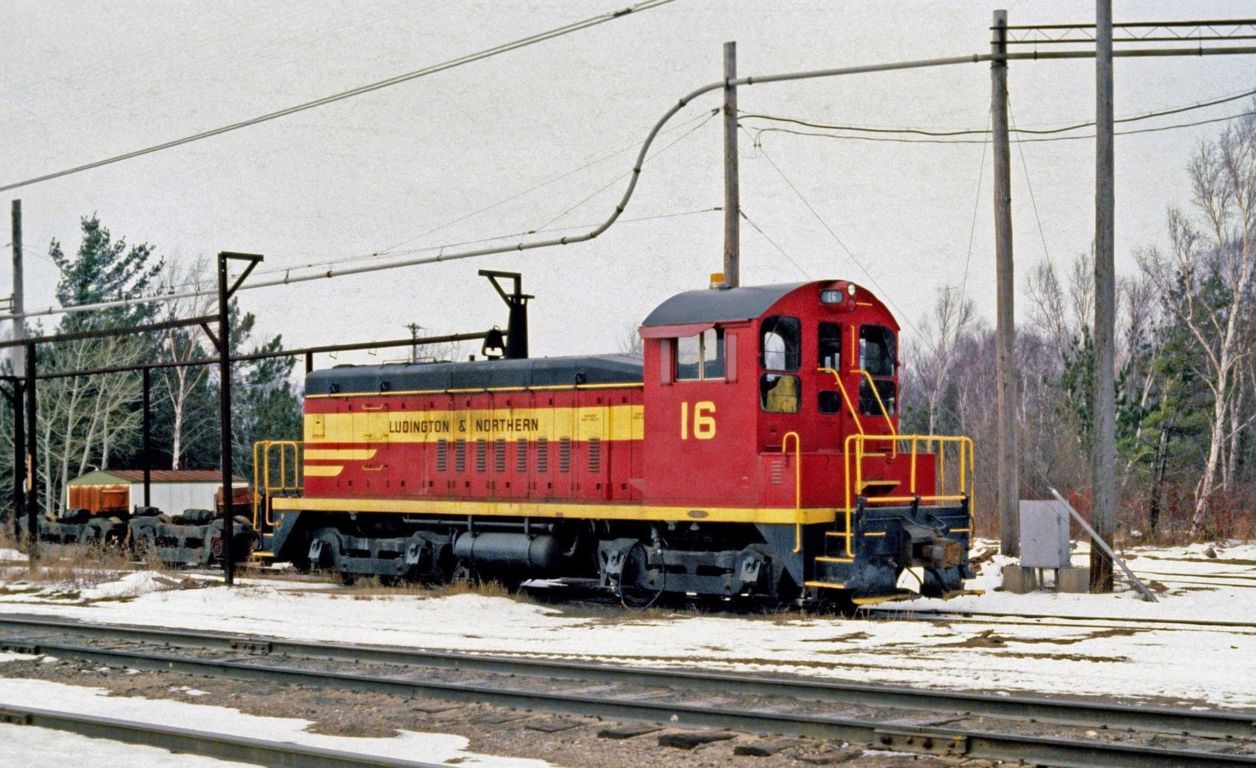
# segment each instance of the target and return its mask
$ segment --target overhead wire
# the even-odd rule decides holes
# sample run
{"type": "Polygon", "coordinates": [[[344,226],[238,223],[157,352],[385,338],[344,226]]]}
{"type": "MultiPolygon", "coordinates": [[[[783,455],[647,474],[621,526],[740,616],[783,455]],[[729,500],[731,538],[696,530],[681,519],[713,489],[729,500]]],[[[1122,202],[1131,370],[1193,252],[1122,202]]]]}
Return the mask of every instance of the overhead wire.
{"type": "MultiPolygon", "coordinates": [[[[442,224],[377,251],[381,255],[391,255],[396,248],[453,226],[483,213],[520,198],[545,187],[588,169],[640,146],[640,142],[634,142],[589,161],[578,167],[549,178],[533,186],[470,212],[444,224],[442,224]]],[[[699,114],[694,117],[660,133],[664,135],[683,129],[692,123],[703,119],[703,115],[699,114]]]]}
{"type": "Polygon", "coordinates": [[[670,3],[675,0],[644,0],[635,5],[591,17],[409,72],[233,123],[95,161],[0,186],[2,192],[75,174],[162,151],[267,122],[400,84],[550,40],[670,3]]]}
{"type": "MultiPolygon", "coordinates": [[[[970,229],[970,234],[961,283],[959,308],[962,313],[965,299],[975,238],[975,234],[981,203],[981,194],[985,168],[985,159],[990,143],[989,136],[986,141],[982,143],[982,151],[979,163],[979,171],[977,180],[973,214],[970,229]]],[[[992,109],[987,111],[987,128],[994,118],[992,109]]]]}
{"type": "Polygon", "coordinates": [[[852,262],[865,274],[881,296],[893,306],[901,322],[919,336],[919,332],[907,318],[906,313],[897,304],[889,293],[880,284],[872,273],[861,262],[827,222],[801,192],[766,151],[760,146],[760,154],[776,171],[781,178],[845,253],[852,262]]]}
{"type": "Polygon", "coordinates": [[[788,253],[755,222],[747,216],[743,208],[739,208],[739,217],[744,220],[782,256],[788,261],[807,279],[811,279],[811,275],[788,253]]]}
{"type": "MultiPolygon", "coordinates": [[[[1045,258],[1048,264],[1051,264],[1051,257],[1047,244],[1044,230],[1032,184],[1023,146],[1018,144],[1018,151],[1020,156],[1022,168],[1035,217],[1045,258]]],[[[1010,95],[1007,100],[1010,124],[1015,125],[1015,120],[1010,95]]]]}
{"type": "MultiPolygon", "coordinates": [[[[337,265],[420,252],[433,251],[466,245],[472,245],[521,236],[566,231],[582,228],[581,226],[555,227],[550,226],[599,194],[618,183],[633,172],[629,171],[618,175],[562,212],[537,227],[521,231],[484,238],[424,247],[412,250],[396,249],[368,254],[356,257],[343,258],[300,266],[276,267],[258,271],[257,274],[272,274],[280,272],[291,272],[331,265],[337,265]]],[[[700,122],[681,136],[647,156],[643,162],[648,163],[697,131],[713,118],[720,111],[716,108],[704,117],[699,115],[700,122]]],[[[677,127],[682,128],[695,122],[690,120],[677,127]]],[[[533,188],[534,190],[543,186],[546,182],[533,188]]],[[[445,228],[440,227],[432,231],[445,228]]]]}
{"type": "MultiPolygon", "coordinates": [[[[835,133],[820,133],[812,131],[801,131],[784,128],[756,128],[753,135],[756,143],[761,144],[761,135],[767,133],[783,133],[792,135],[840,140],[913,144],[982,144],[985,139],[919,139],[847,135],[835,133]]],[[[1256,111],[1248,111],[1226,116],[1197,121],[1146,128],[1115,131],[1114,135],[1121,136],[1162,132],[1200,126],[1233,120],[1256,115],[1256,111]]],[[[1085,140],[1095,139],[1094,133],[1085,135],[1011,139],[1011,143],[1040,143],[1085,140]]]]}
{"type": "MultiPolygon", "coordinates": [[[[634,172],[629,171],[616,176],[604,185],[565,210],[542,224],[541,228],[547,227],[560,220],[579,207],[611,187],[616,185],[634,172]]],[[[716,115],[721,111],[717,108],[710,111],[704,119],[691,129],[646,157],[645,162],[648,162],[663,153],[690,136],[703,127],[716,115]]]]}
{"type": "MultiPolygon", "coordinates": [[[[988,135],[991,129],[956,129],[952,130],[845,125],[831,124],[786,117],[754,113],[747,113],[739,116],[739,120],[761,120],[791,124],[814,129],[881,134],[905,134],[932,137],[951,137],[971,135],[988,135]]],[[[1113,121],[1118,124],[1134,122],[1211,107],[1256,95],[1256,89],[1211,100],[1119,118],[1113,121]]],[[[1010,128],[1009,134],[1048,135],[1068,132],[1094,126],[1094,120],[1046,129],[1010,128]]]]}

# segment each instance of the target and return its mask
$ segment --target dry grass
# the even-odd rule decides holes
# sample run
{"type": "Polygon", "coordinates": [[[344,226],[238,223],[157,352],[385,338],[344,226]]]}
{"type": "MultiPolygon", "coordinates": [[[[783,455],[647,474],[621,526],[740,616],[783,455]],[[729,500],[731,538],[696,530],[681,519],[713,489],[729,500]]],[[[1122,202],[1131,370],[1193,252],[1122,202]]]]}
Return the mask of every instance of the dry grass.
{"type": "Polygon", "coordinates": [[[43,543],[40,548],[39,557],[34,567],[20,568],[11,568],[6,575],[6,581],[43,584],[54,584],[70,589],[83,589],[114,580],[136,568],[127,553],[119,548],[95,545],[58,545],[43,543]]]}

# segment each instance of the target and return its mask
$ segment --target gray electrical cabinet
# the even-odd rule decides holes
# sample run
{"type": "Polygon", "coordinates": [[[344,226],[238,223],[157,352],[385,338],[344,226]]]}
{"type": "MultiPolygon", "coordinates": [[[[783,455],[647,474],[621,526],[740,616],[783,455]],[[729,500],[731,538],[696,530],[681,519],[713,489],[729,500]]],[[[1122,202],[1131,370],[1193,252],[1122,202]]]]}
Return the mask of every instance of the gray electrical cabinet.
{"type": "Polygon", "coordinates": [[[1021,500],[1019,504],[1020,528],[1021,567],[1029,568],[1058,569],[1070,567],[1070,537],[1069,516],[1067,510],[1055,500],[1043,501],[1021,500]]]}

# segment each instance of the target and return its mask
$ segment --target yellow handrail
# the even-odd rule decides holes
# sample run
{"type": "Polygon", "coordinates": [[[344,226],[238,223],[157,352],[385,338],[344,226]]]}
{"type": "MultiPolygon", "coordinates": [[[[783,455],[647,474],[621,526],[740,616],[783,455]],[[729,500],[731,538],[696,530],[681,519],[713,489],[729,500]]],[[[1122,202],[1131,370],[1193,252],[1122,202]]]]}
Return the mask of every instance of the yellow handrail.
{"type": "Polygon", "coordinates": [[[781,447],[782,454],[786,454],[789,438],[794,438],[795,454],[795,531],[796,537],[793,553],[800,553],[802,546],[802,519],[801,496],[801,441],[797,432],[791,431],[783,435],[781,447]]]}
{"type": "Polygon", "coordinates": [[[833,375],[843,399],[855,422],[855,424],[860,434],[864,434],[864,430],[858,412],[855,408],[844,385],[838,372],[832,368],[822,367],[817,369],[818,372],[826,372],[833,375]]]}
{"type": "Polygon", "coordinates": [[[911,453],[909,482],[910,496],[878,496],[864,499],[869,504],[924,502],[952,502],[968,500],[968,532],[972,531],[974,478],[974,444],[972,438],[965,436],[914,435],[879,435],[859,434],[846,437],[844,456],[846,533],[849,553],[850,539],[852,535],[851,521],[854,505],[852,495],[862,489],[862,462],[866,445],[875,442],[889,442],[896,447],[900,443],[907,443],[911,453]],[[934,494],[923,496],[916,494],[919,449],[921,441],[926,445],[926,452],[931,452],[936,442],[938,460],[934,470],[937,474],[934,494]],[[947,446],[955,445],[958,453],[958,488],[948,493],[945,469],[947,446]],[[851,464],[854,464],[854,483],[851,482],[851,464]]]}
{"type": "Polygon", "coordinates": [[[273,526],[274,522],[271,516],[271,497],[274,492],[282,493],[301,490],[300,455],[301,441],[289,440],[262,440],[254,443],[253,450],[253,526],[258,529],[260,520],[264,520],[267,525],[273,526]],[[277,485],[271,483],[271,453],[274,448],[278,448],[279,464],[279,477],[277,485]],[[292,455],[291,472],[287,458],[290,450],[292,455]],[[266,500],[264,509],[259,509],[263,496],[266,500]]]}
{"type": "Polygon", "coordinates": [[[864,369],[857,369],[855,372],[863,376],[868,382],[883,416],[892,435],[896,435],[897,431],[895,426],[881,397],[877,386],[870,373],[864,369]]]}

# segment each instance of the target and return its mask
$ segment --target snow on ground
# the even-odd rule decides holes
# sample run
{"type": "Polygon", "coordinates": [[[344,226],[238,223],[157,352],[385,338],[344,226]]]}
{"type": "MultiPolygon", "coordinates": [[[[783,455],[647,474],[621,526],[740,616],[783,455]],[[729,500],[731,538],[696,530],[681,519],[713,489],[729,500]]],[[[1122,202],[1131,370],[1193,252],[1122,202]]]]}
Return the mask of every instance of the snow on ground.
{"type": "MultiPolygon", "coordinates": [[[[494,768],[545,768],[551,764],[540,760],[498,757],[466,751],[467,739],[454,735],[405,731],[393,738],[357,738],[311,733],[305,729],[312,723],[306,720],[248,715],[229,708],[173,701],[111,696],[103,689],[67,685],[48,681],[0,678],[0,707],[7,705],[65,711],[207,731],[383,757],[494,768]]],[[[19,726],[0,726],[0,739],[4,739],[6,761],[11,757],[8,737],[15,734],[34,759],[5,764],[50,766],[72,739],[66,734],[51,735],[43,742],[37,737],[21,738],[19,726]]],[[[143,748],[153,759],[118,761],[118,765],[132,765],[222,768],[239,764],[201,758],[204,762],[192,762],[184,755],[171,755],[163,750],[143,748]]],[[[95,748],[102,743],[94,740],[90,747],[94,766],[98,765],[95,748]]],[[[72,750],[80,757],[74,768],[81,764],[82,751],[72,750]]]]}
{"type": "Polygon", "coordinates": [[[1214,545],[1215,559],[1206,557],[1203,547],[1141,548],[1129,551],[1131,568],[1162,585],[1158,604],[1145,603],[1129,590],[1112,595],[1007,594],[997,590],[999,558],[990,559],[971,586],[988,590],[983,595],[896,604],[897,610],[1040,614],[1056,617],[1108,617],[1112,620],[1037,619],[1010,623],[978,616],[926,621],[788,614],[765,616],[652,611],[602,611],[471,594],[440,596],[424,593],[381,595],[337,587],[312,590],[309,584],[255,581],[237,587],[150,591],[125,602],[111,600],[72,605],[20,595],[0,595],[0,611],[50,613],[92,621],[236,631],[292,638],[510,654],[531,654],[649,665],[693,666],[961,689],[1152,697],[1189,706],[1200,702],[1256,710],[1256,552],[1256,543],[1214,545]],[[1120,623],[1130,617],[1146,619],[1225,621],[1245,624],[1238,628],[1120,623]]]}
{"type": "MultiPolygon", "coordinates": [[[[985,592],[981,595],[961,596],[950,600],[926,599],[895,603],[888,607],[904,611],[1036,613],[1058,616],[1099,616],[1119,618],[1241,622],[1256,626],[1256,549],[1256,542],[1235,542],[1224,544],[1198,544],[1182,547],[1136,547],[1120,553],[1132,571],[1157,594],[1158,603],[1145,602],[1117,568],[1117,591],[1112,595],[1064,594],[1041,590],[1025,596],[1001,592],[1001,566],[1017,562],[996,554],[966,586],[985,592]],[[1204,553],[1211,548],[1216,557],[1211,559],[1204,553]]],[[[1073,552],[1072,565],[1086,567],[1089,562],[1089,547],[1082,543],[1073,552]]],[[[981,541],[974,543],[974,554],[982,548],[997,549],[996,542],[981,541]]]]}
{"type": "Polygon", "coordinates": [[[82,768],[85,764],[84,755],[90,755],[91,768],[133,768],[138,765],[147,768],[256,768],[256,765],[231,762],[181,753],[177,754],[160,749],[86,737],[71,733],[29,726],[0,724],[0,743],[4,744],[5,765],[22,766],[38,766],[42,768],[82,768]]]}
{"type": "Polygon", "coordinates": [[[26,554],[15,549],[0,547],[0,561],[17,560],[23,560],[27,559],[26,554]]]}

